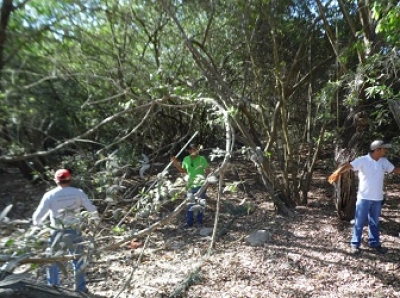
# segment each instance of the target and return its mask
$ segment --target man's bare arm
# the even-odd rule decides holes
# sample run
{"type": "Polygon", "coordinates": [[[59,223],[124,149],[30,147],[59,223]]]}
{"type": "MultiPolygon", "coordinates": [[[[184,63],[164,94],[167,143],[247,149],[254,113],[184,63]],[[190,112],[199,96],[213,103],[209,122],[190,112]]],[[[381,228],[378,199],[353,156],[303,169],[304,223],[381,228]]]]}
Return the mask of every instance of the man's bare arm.
{"type": "Polygon", "coordinates": [[[171,160],[173,164],[178,171],[183,174],[187,173],[186,169],[182,168],[181,164],[179,162],[175,156],[171,157],[171,160]]]}

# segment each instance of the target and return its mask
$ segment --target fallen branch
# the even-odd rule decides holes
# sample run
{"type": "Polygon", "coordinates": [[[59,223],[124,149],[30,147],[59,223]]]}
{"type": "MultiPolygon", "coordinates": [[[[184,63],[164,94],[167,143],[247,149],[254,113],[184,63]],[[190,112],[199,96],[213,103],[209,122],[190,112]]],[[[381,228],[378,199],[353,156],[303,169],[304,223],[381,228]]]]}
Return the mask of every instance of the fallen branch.
{"type": "Polygon", "coordinates": [[[136,262],[136,265],[132,268],[128,279],[125,281],[124,286],[123,286],[115,297],[116,298],[118,298],[125,289],[127,286],[131,281],[134,274],[134,273],[139,266],[140,263],[143,257],[145,249],[146,249],[149,242],[150,236],[151,235],[148,235],[142,249],[140,254],[136,262]]]}
{"type": "MultiPolygon", "coordinates": [[[[145,229],[126,237],[119,241],[110,245],[104,246],[97,249],[94,253],[98,252],[102,252],[115,249],[122,246],[126,244],[135,238],[142,237],[149,234],[157,228],[170,222],[179,212],[185,208],[188,199],[185,199],[181,204],[176,207],[174,211],[164,218],[145,229]]],[[[76,259],[78,259],[88,254],[73,254],[71,255],[65,255],[54,257],[44,257],[40,258],[36,257],[30,258],[25,258],[18,262],[19,265],[30,263],[42,264],[58,262],[69,261],[76,259]]],[[[14,260],[18,257],[14,257],[5,255],[0,255],[0,262],[9,262],[14,260]]]]}
{"type": "Polygon", "coordinates": [[[103,251],[110,250],[117,248],[136,238],[141,237],[147,235],[160,226],[170,222],[177,214],[185,208],[187,203],[188,199],[185,199],[182,203],[175,208],[174,211],[167,216],[163,219],[153,224],[149,227],[136,233],[135,233],[130,236],[126,237],[119,241],[113,244],[103,247],[99,248],[99,251],[103,251]]]}

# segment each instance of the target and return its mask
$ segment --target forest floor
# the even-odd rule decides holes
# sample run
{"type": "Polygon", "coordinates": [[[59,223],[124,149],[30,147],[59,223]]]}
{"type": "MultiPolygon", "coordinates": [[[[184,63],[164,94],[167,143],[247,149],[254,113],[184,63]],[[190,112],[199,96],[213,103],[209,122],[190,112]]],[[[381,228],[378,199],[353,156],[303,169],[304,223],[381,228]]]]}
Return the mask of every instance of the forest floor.
{"type": "MultiPolygon", "coordinates": [[[[399,185],[392,181],[388,181],[387,193],[388,199],[383,209],[381,220],[381,239],[384,246],[389,248],[388,254],[380,255],[366,245],[367,229],[364,229],[364,241],[361,255],[353,257],[348,250],[352,227],[350,223],[341,221],[337,217],[332,196],[332,187],[327,182],[327,177],[332,169],[317,171],[314,176],[307,206],[296,207],[295,217],[283,217],[276,214],[272,205],[264,194],[260,183],[250,164],[240,163],[234,165],[232,173],[244,183],[238,192],[226,194],[222,197],[218,229],[222,231],[210,256],[205,257],[211,242],[211,236],[201,236],[198,228],[179,229],[184,222],[184,212],[180,213],[174,220],[154,231],[148,238],[137,239],[144,245],[133,250],[126,245],[112,251],[100,252],[100,256],[91,262],[87,269],[88,287],[91,293],[86,297],[236,297],[400,297],[400,237],[399,185]],[[268,242],[260,246],[250,246],[244,241],[244,237],[260,229],[268,231],[271,236],[268,242]],[[238,209],[244,198],[257,209],[250,212],[243,212],[238,209]]],[[[31,216],[47,186],[39,184],[34,185],[25,181],[20,174],[2,173],[0,177],[0,210],[11,203],[15,206],[9,216],[13,219],[25,219],[31,216]]],[[[205,217],[205,227],[213,227],[216,204],[216,189],[208,189],[208,207],[205,217]]],[[[41,282],[45,281],[45,268],[37,268],[31,272],[31,278],[41,282]]],[[[128,219],[127,229],[140,229],[147,226],[145,222],[139,223],[128,219]]],[[[111,219],[102,223],[105,231],[112,229],[116,222],[111,219]]],[[[64,287],[72,287],[73,276],[65,276],[63,280],[64,287]]],[[[153,223],[155,219],[149,218],[149,224],[153,223]]]]}

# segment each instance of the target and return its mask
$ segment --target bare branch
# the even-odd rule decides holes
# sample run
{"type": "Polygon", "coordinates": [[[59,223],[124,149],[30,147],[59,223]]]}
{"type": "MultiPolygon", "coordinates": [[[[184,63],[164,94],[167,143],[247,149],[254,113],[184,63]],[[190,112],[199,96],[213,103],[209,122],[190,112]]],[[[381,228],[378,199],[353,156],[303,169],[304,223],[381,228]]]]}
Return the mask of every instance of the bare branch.
{"type": "MultiPolygon", "coordinates": [[[[138,109],[139,107],[130,108],[130,107],[108,117],[95,126],[88,130],[84,133],[71,139],[65,141],[53,148],[46,151],[39,151],[32,153],[15,156],[5,155],[0,155],[0,161],[19,161],[24,160],[35,157],[42,156],[46,156],[52,154],[65,147],[79,141],[92,134],[98,130],[103,126],[112,122],[135,109],[138,109]]],[[[151,103],[144,105],[140,107],[145,107],[153,104],[151,103]]]]}
{"type": "Polygon", "coordinates": [[[153,102],[143,118],[131,131],[121,138],[114,142],[106,146],[104,149],[106,149],[110,148],[115,145],[124,141],[134,133],[138,130],[137,129],[141,127],[150,115],[150,113],[153,109],[154,106],[156,102],[153,102]]]}
{"type": "MultiPolygon", "coordinates": [[[[357,40],[357,30],[355,25],[352,19],[343,2],[343,0],[338,0],[339,5],[342,12],[350,28],[352,34],[352,38],[353,40],[357,40]]],[[[365,61],[365,58],[363,53],[357,48],[357,52],[360,63],[362,63],[362,65],[365,61]]]]}

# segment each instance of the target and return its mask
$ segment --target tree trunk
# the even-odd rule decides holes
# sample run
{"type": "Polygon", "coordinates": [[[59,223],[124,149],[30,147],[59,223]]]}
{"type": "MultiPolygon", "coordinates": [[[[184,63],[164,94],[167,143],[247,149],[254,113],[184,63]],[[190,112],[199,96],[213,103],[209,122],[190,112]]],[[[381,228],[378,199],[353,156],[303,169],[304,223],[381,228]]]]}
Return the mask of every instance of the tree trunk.
{"type": "MultiPolygon", "coordinates": [[[[14,9],[13,0],[4,0],[1,7],[0,12],[0,78],[1,76],[1,71],[3,70],[5,62],[4,61],[4,50],[7,37],[7,31],[8,25],[12,12],[14,9]]],[[[1,91],[1,86],[0,89],[1,91]]]]}
{"type": "Polygon", "coordinates": [[[334,195],[335,203],[338,215],[341,220],[351,221],[350,220],[354,219],[355,213],[356,195],[356,191],[355,174],[351,171],[341,175],[341,177],[337,185],[335,185],[335,190],[334,195]]]}
{"type": "MultiPolygon", "coordinates": [[[[359,153],[363,151],[362,149],[367,146],[366,142],[368,142],[369,138],[365,138],[365,135],[368,131],[368,113],[364,111],[360,112],[351,113],[347,118],[345,122],[341,137],[342,142],[339,146],[343,147],[340,149],[336,148],[335,156],[338,165],[354,160],[359,153]]],[[[339,218],[343,220],[350,220],[354,219],[356,199],[357,189],[355,173],[351,171],[341,175],[339,182],[335,186],[335,202],[339,218]]]]}

